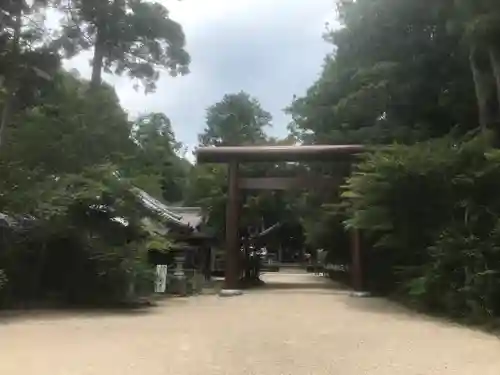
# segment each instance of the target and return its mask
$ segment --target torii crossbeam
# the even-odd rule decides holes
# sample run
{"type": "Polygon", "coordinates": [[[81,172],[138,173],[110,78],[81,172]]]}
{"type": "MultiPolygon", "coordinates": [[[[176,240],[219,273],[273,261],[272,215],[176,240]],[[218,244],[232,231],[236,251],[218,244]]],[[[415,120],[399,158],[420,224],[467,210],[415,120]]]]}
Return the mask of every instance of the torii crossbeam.
{"type": "MultiPolygon", "coordinates": [[[[224,288],[228,291],[237,291],[239,287],[239,267],[238,263],[239,241],[238,234],[240,209],[239,192],[243,189],[282,190],[307,188],[314,189],[328,187],[338,187],[340,181],[334,177],[316,176],[300,176],[292,178],[275,177],[255,178],[238,178],[239,163],[250,162],[327,162],[352,161],[353,156],[364,151],[364,147],[360,145],[312,145],[310,146],[254,146],[208,147],[198,148],[195,152],[198,163],[228,163],[228,196],[226,222],[226,239],[225,248],[226,254],[225,283],[224,288]]],[[[352,244],[351,248],[352,258],[352,285],[355,291],[361,292],[363,284],[360,242],[358,231],[353,231],[352,236],[352,244]]]]}

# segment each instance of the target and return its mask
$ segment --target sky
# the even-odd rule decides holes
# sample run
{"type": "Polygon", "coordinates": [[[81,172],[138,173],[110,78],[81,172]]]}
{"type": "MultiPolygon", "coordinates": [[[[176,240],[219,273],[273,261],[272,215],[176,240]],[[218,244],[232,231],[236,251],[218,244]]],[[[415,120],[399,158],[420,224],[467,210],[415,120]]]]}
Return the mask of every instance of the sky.
{"type": "MultiPolygon", "coordinates": [[[[187,50],[191,56],[190,75],[173,78],[164,73],[157,84],[157,91],[147,95],[134,89],[131,79],[106,76],[105,80],[115,87],[122,105],[132,117],[149,112],[163,112],[171,119],[176,137],[192,151],[197,144],[197,136],[205,128],[205,111],[211,105],[222,99],[225,94],[245,91],[259,100],[263,108],[273,114],[273,127],[266,132],[272,136],[282,137],[286,135],[286,127],[290,120],[282,111],[291,103],[294,95],[303,95],[320,73],[324,57],[333,49],[322,38],[326,24],[335,25],[334,0],[159,0],[170,10],[172,18],[183,26],[187,41],[187,50]]],[[[90,77],[89,55],[83,54],[65,63],[68,69],[77,69],[83,77],[90,77]]]]}

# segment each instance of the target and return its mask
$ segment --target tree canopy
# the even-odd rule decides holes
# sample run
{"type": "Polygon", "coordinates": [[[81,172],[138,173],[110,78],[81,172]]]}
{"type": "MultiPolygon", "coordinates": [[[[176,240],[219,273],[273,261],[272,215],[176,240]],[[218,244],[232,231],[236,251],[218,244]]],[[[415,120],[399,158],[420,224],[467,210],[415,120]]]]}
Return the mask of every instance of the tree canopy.
{"type": "MultiPolygon", "coordinates": [[[[326,40],[334,45],[334,51],[326,59],[321,77],[309,90],[306,96],[296,99],[289,109],[294,119],[292,126],[307,139],[314,133],[313,138],[320,142],[336,142],[386,143],[395,140],[410,143],[415,141],[446,134],[453,129],[462,133],[474,128],[478,117],[478,110],[468,50],[462,34],[450,31],[452,23],[456,20],[457,5],[452,1],[435,1],[432,6],[412,0],[398,1],[385,0],[363,1],[341,1],[337,7],[342,27],[327,33],[326,40]]],[[[481,96],[481,88],[476,87],[476,93],[481,96]]]]}
{"type": "Polygon", "coordinates": [[[258,100],[252,97],[248,93],[242,92],[234,94],[227,94],[218,102],[207,109],[206,114],[206,127],[203,132],[199,137],[200,145],[207,146],[225,146],[248,145],[261,143],[266,141],[265,128],[271,125],[272,117],[270,113],[262,109],[258,100]]]}
{"type": "Polygon", "coordinates": [[[60,10],[65,14],[65,20],[60,32],[60,36],[54,43],[56,47],[62,47],[68,56],[72,56],[83,50],[93,49],[91,85],[98,86],[101,82],[102,70],[116,74],[126,73],[131,77],[139,80],[144,86],[147,91],[153,90],[161,70],[166,70],[172,75],[187,74],[190,60],[189,54],[185,51],[185,38],[181,25],[170,18],[168,10],[161,3],[138,0],[56,0],[60,10]]]}

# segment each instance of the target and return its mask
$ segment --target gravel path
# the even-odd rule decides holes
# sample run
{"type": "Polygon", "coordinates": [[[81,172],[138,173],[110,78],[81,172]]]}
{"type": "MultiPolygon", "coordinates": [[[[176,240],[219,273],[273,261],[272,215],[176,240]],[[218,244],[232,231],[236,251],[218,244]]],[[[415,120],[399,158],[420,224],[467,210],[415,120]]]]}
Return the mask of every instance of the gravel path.
{"type": "Polygon", "coordinates": [[[237,375],[244,374],[267,375],[426,375],[439,374],[500,375],[500,340],[484,333],[418,316],[378,299],[355,299],[336,289],[327,281],[313,274],[280,274],[265,275],[269,286],[238,297],[221,299],[215,296],[169,300],[145,313],[97,314],[43,314],[0,321],[0,374],[11,375],[143,375],[237,375]]]}

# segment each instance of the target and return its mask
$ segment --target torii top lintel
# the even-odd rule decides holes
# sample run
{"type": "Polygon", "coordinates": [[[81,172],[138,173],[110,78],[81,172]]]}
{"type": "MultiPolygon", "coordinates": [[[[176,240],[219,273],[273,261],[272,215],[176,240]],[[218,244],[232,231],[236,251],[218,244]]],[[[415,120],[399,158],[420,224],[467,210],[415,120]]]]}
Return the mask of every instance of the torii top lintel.
{"type": "Polygon", "coordinates": [[[203,147],[196,149],[195,154],[198,163],[218,163],[241,162],[273,162],[288,161],[292,162],[297,161],[332,161],[343,160],[347,157],[363,152],[366,148],[361,145],[308,145],[306,146],[235,146],[213,147],[203,147]]]}

